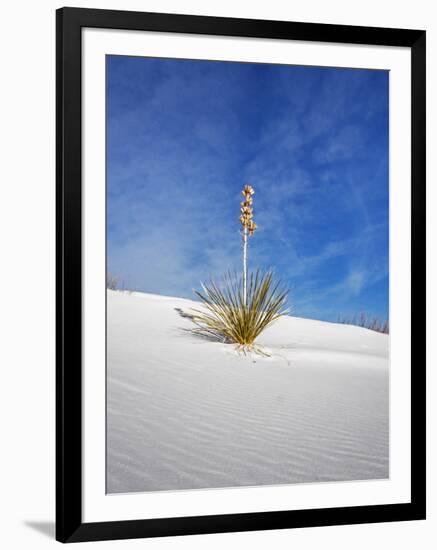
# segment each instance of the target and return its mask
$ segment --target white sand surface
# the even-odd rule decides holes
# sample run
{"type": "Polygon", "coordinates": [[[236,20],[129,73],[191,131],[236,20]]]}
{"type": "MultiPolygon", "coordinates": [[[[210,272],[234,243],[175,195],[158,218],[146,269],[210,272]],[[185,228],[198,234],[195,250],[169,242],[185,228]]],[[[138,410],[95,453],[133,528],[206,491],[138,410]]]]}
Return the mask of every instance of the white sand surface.
{"type": "Polygon", "coordinates": [[[389,471],[389,394],[388,337],[362,328],[286,316],[267,329],[258,342],[271,352],[271,357],[243,356],[236,353],[232,345],[212,341],[186,332],[194,324],[180,314],[200,305],[190,300],[138,293],[108,291],[107,376],[107,489],[109,493],[321,482],[388,478],[389,471]]]}

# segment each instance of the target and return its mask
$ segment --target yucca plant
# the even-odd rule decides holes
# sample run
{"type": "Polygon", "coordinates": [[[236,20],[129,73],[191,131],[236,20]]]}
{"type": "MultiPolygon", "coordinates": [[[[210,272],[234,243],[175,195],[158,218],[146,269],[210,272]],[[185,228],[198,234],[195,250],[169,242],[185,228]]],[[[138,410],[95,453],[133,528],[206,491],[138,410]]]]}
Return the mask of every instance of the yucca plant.
{"type": "Polygon", "coordinates": [[[242,235],[243,239],[243,270],[242,275],[228,273],[219,281],[211,279],[209,283],[202,284],[202,291],[194,291],[204,306],[204,310],[192,310],[191,320],[197,325],[196,331],[208,335],[224,342],[237,344],[242,351],[253,351],[264,353],[259,347],[255,346],[255,340],[264,330],[268,326],[287,312],[286,307],[288,292],[280,282],[274,282],[272,271],[263,272],[259,270],[248,274],[247,265],[247,251],[248,237],[252,235],[257,227],[253,220],[252,198],[254,191],[250,185],[246,185],[243,190],[244,200],[241,204],[240,221],[243,227],[242,235]]]}
{"type": "Polygon", "coordinates": [[[245,351],[253,349],[256,338],[261,334],[266,327],[286,313],[287,290],[283,289],[279,282],[273,284],[273,273],[269,271],[264,273],[259,270],[248,275],[245,297],[242,276],[226,274],[220,282],[212,280],[207,284],[202,285],[203,292],[195,291],[205,307],[205,311],[193,309],[192,321],[198,326],[198,331],[228,343],[236,343],[245,351]]]}

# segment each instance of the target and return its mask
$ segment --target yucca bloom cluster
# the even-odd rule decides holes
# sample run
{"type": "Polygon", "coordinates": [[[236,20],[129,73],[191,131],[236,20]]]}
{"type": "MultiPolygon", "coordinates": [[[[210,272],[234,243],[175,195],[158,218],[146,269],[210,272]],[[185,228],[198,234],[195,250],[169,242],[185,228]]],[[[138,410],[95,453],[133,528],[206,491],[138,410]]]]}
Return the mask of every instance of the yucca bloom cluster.
{"type": "Polygon", "coordinates": [[[248,233],[251,237],[253,235],[257,227],[256,223],[253,220],[253,200],[254,190],[251,185],[246,184],[242,192],[244,199],[241,203],[240,214],[240,221],[243,227],[248,233]]]}

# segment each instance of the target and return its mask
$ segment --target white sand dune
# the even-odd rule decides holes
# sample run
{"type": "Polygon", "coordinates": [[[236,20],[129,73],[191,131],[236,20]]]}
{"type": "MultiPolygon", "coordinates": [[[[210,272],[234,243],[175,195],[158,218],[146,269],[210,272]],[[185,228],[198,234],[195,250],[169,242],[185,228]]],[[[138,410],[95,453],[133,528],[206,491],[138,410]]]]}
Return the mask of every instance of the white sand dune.
{"type": "Polygon", "coordinates": [[[179,314],[199,305],[189,300],[145,294],[108,291],[107,418],[107,493],[264,485],[387,478],[389,461],[389,394],[388,337],[362,328],[290,317],[284,317],[265,331],[258,341],[273,354],[268,358],[236,355],[233,346],[201,338],[182,329],[193,328],[192,322],[179,314]]]}

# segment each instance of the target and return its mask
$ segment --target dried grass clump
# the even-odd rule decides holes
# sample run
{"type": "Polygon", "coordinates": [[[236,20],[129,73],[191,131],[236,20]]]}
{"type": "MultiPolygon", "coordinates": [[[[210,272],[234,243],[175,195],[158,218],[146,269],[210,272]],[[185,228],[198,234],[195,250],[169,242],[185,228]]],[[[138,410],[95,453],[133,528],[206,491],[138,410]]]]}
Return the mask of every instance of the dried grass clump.
{"type": "Polygon", "coordinates": [[[120,280],[118,277],[114,276],[109,273],[107,273],[106,278],[106,285],[107,289],[114,290],[119,290],[120,288],[120,280]]]}
{"type": "Polygon", "coordinates": [[[202,284],[203,292],[195,291],[207,311],[193,310],[192,320],[198,326],[197,331],[225,342],[238,344],[242,351],[259,351],[254,346],[256,338],[272,323],[287,312],[286,305],[288,291],[282,287],[281,282],[273,282],[273,273],[269,271],[264,273],[259,270],[250,274],[247,281],[246,296],[242,277],[228,273],[223,278],[221,282],[216,282],[212,280],[207,284],[202,284]]]}
{"type": "Polygon", "coordinates": [[[343,316],[339,316],[338,321],[339,323],[344,324],[354,325],[381,333],[385,334],[389,334],[389,320],[382,320],[376,317],[371,317],[363,312],[358,315],[355,315],[351,317],[343,316]]]}

